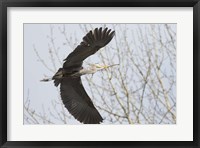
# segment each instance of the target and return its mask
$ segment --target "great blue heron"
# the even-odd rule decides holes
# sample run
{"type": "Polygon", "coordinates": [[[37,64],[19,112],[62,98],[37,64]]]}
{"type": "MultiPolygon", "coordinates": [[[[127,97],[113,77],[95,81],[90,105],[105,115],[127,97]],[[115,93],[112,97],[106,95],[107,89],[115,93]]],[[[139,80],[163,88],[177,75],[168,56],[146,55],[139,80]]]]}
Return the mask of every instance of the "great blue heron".
{"type": "MultiPolygon", "coordinates": [[[[102,28],[97,28],[93,31],[89,31],[83,38],[83,41],[78,45],[72,53],[70,53],[64,61],[63,67],[58,70],[54,76],[50,79],[44,79],[41,81],[45,81],[54,80],[55,87],[56,85],[57,87],[60,83],[60,91],[62,100],[65,106],[72,115],[79,121],[85,124],[98,124],[103,121],[103,119],[93,104],[90,98],[86,92],[82,84],[81,80],[81,76],[87,74],[93,74],[98,71],[106,68],[111,67],[106,65],[93,64],[88,68],[83,68],[82,65],[83,62],[86,58],[95,53],[101,48],[107,45],[112,39],[115,33],[115,31],[111,31],[111,29],[106,28],[102,30],[102,28]]],[[[110,65],[113,66],[115,65],[110,65]]]]}

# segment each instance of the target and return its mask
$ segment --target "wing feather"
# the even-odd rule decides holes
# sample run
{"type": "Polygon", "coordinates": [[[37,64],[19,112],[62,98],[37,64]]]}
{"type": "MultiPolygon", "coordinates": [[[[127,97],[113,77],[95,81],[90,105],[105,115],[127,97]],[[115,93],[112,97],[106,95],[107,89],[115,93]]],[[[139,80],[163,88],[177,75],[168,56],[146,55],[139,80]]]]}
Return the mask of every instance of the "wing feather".
{"type": "Polygon", "coordinates": [[[86,43],[87,47],[89,43],[90,44],[93,42],[88,38],[90,37],[86,36],[83,38],[83,41],[86,43]]]}
{"type": "Polygon", "coordinates": [[[66,68],[74,65],[79,66],[81,66],[83,61],[84,60],[91,55],[95,53],[101,48],[107,45],[112,39],[114,37],[115,31],[111,31],[111,29],[108,30],[108,28],[103,29],[101,28],[97,28],[93,31],[94,32],[90,31],[83,37],[81,44],[77,46],[73,52],[68,55],[64,62],[63,67],[66,68]]]}
{"type": "Polygon", "coordinates": [[[111,30],[110,28],[106,33],[106,38],[108,36],[111,30]]]}
{"type": "Polygon", "coordinates": [[[97,27],[94,31],[94,37],[95,41],[98,41],[98,29],[97,27]]]}
{"type": "Polygon", "coordinates": [[[102,33],[102,39],[105,38],[107,30],[109,29],[107,28],[105,28],[102,33]]]}
{"type": "Polygon", "coordinates": [[[89,31],[89,33],[87,35],[93,43],[95,40],[94,40],[92,31],[89,31]]]}
{"type": "Polygon", "coordinates": [[[81,78],[80,77],[76,78],[72,78],[66,77],[67,78],[63,78],[61,82],[61,88],[60,86],[61,92],[61,97],[63,102],[65,106],[68,110],[74,117],[74,118],[83,123],[88,124],[98,124],[103,121],[103,119],[97,110],[94,106],[91,100],[87,94],[81,82],[81,78]]]}
{"type": "Polygon", "coordinates": [[[100,40],[101,40],[102,28],[103,27],[99,28],[99,30],[97,30],[97,39],[100,40]]]}

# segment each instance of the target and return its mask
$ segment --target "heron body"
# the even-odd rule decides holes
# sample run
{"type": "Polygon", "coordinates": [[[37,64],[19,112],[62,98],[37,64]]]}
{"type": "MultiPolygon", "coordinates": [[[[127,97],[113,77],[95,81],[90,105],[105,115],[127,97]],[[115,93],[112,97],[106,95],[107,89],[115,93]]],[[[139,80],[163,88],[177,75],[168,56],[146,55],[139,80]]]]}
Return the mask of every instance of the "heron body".
{"type": "Polygon", "coordinates": [[[89,31],[83,38],[82,42],[75,48],[73,52],[70,53],[64,61],[63,67],[59,69],[56,73],[52,78],[56,87],[60,84],[60,92],[62,100],[65,106],[68,110],[74,117],[76,119],[82,123],[87,124],[98,124],[102,122],[103,118],[95,107],[93,103],[83,87],[81,80],[81,76],[87,74],[93,74],[98,71],[107,68],[108,66],[103,65],[93,64],[88,68],[84,68],[83,69],[82,64],[85,59],[91,55],[95,54],[99,49],[107,45],[112,39],[115,33],[115,32],[110,29],[106,28],[105,29],[99,28],[94,29],[94,31],[89,31]]]}

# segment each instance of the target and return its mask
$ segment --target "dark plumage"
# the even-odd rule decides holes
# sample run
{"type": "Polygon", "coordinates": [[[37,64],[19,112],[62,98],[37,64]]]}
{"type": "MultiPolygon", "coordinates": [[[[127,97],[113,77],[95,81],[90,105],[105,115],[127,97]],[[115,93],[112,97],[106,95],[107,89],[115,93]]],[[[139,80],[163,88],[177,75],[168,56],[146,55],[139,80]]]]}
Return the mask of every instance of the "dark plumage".
{"type": "Polygon", "coordinates": [[[82,84],[80,76],[76,77],[72,76],[74,74],[78,72],[82,69],[83,69],[82,64],[82,63],[86,58],[95,53],[101,48],[108,44],[112,39],[115,33],[113,30],[111,33],[111,29],[106,28],[102,30],[102,28],[97,28],[93,31],[94,32],[90,31],[83,37],[83,41],[78,45],[72,53],[70,53],[64,61],[63,67],[58,70],[58,71],[53,77],[54,83],[57,87],[60,83],[60,91],[62,100],[65,106],[72,115],[79,121],[86,124],[98,124],[103,121],[103,119],[93,104],[90,98],[87,94],[82,84]]]}

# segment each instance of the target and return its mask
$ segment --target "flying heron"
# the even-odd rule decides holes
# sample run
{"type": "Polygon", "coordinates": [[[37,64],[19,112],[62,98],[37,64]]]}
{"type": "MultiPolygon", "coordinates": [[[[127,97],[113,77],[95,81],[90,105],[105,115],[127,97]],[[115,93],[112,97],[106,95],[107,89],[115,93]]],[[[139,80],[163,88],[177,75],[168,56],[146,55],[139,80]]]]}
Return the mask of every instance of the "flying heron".
{"type": "Polygon", "coordinates": [[[97,28],[88,32],[83,38],[82,42],[76,47],[74,51],[70,53],[64,61],[63,67],[59,69],[53,77],[49,79],[44,79],[41,81],[46,81],[53,80],[56,87],[60,84],[60,92],[62,100],[65,106],[68,110],[74,117],[76,119],[82,123],[87,124],[100,124],[103,120],[103,118],[95,107],[93,103],[83,87],[81,80],[81,76],[87,74],[93,74],[98,71],[102,70],[115,65],[109,65],[111,66],[96,64],[91,64],[89,68],[83,68],[82,64],[85,59],[90,56],[94,54],[101,48],[107,45],[112,39],[115,34],[115,31],[111,31],[111,29],[108,30],[108,28],[102,29],[102,26],[101,28],[97,28]]]}

